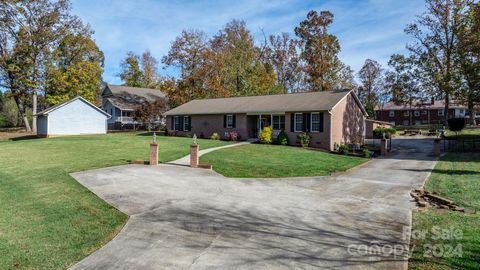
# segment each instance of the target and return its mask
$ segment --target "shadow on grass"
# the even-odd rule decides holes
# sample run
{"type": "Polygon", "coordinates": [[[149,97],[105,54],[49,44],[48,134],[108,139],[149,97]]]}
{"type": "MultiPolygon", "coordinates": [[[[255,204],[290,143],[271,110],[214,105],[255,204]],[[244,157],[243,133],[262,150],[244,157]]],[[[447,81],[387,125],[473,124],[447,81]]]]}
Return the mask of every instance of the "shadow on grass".
{"type": "Polygon", "coordinates": [[[25,135],[27,136],[22,136],[11,138],[8,140],[15,141],[19,141],[28,140],[38,139],[42,138],[35,135],[25,135]]]}
{"type": "MultiPolygon", "coordinates": [[[[446,174],[451,175],[480,175],[480,172],[476,171],[468,170],[446,170],[438,169],[434,169],[433,168],[432,173],[446,174]]],[[[405,169],[403,170],[418,172],[428,172],[431,170],[427,169],[405,169]]]]}

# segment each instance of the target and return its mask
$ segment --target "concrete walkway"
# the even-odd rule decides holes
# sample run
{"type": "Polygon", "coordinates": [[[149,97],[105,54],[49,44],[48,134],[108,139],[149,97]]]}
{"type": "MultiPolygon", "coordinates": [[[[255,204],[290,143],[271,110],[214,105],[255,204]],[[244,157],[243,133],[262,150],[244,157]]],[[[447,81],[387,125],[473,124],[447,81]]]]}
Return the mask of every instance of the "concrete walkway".
{"type": "Polygon", "coordinates": [[[404,238],[404,232],[411,229],[411,210],[414,206],[409,194],[411,189],[421,186],[436,162],[423,147],[424,141],[403,141],[396,144],[397,154],[388,158],[376,159],[346,173],[330,177],[316,177],[273,179],[235,179],[225,178],[212,171],[165,164],[157,166],[128,165],[71,174],[75,179],[106,201],[131,217],[123,230],[107,245],[75,265],[70,269],[340,269],[407,269],[408,238],[404,238]]]}
{"type": "MultiPolygon", "coordinates": [[[[235,147],[243,145],[250,144],[250,142],[237,142],[239,143],[235,143],[222,146],[205,149],[200,149],[199,153],[199,157],[205,154],[221,149],[235,147]]],[[[168,162],[168,164],[177,165],[189,166],[190,164],[190,155],[188,155],[184,157],[170,162],[168,162]]]]}

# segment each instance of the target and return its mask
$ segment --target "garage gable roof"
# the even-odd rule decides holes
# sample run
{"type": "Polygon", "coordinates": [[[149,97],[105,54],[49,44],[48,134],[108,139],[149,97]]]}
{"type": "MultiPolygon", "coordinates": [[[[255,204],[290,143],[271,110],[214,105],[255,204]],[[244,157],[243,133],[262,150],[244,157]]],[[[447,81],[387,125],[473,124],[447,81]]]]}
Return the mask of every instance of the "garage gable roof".
{"type": "Polygon", "coordinates": [[[34,115],[36,116],[40,116],[47,115],[51,112],[56,110],[60,108],[77,100],[79,100],[83,102],[93,108],[100,112],[109,118],[111,117],[111,115],[102,110],[87,100],[80,96],[78,96],[74,98],[60,103],[53,106],[34,115]]]}

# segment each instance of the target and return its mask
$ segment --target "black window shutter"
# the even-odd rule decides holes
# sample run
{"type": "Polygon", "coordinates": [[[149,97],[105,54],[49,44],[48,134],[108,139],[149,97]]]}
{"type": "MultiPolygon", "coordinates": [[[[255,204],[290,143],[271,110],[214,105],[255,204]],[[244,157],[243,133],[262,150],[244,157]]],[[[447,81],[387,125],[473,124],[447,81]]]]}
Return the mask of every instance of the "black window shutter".
{"type": "Polygon", "coordinates": [[[323,120],[324,122],[323,117],[323,113],[322,111],[319,115],[319,132],[323,132],[323,120]]]}
{"type": "Polygon", "coordinates": [[[304,132],[308,131],[309,127],[308,126],[308,113],[303,113],[303,129],[302,127],[303,132],[304,132]]]}
{"type": "Polygon", "coordinates": [[[175,116],[172,116],[170,117],[171,121],[171,130],[174,130],[174,122],[175,116]]]}
{"type": "Polygon", "coordinates": [[[180,128],[179,129],[180,131],[184,131],[183,118],[183,116],[179,117],[180,128]]]}
{"type": "Polygon", "coordinates": [[[188,131],[191,131],[191,116],[188,116],[188,131]]]}
{"type": "Polygon", "coordinates": [[[236,128],[236,116],[234,113],[232,116],[232,120],[233,124],[232,123],[233,128],[236,128]]]}
{"type": "Polygon", "coordinates": [[[223,128],[226,128],[226,121],[227,115],[224,115],[223,122],[223,128]]]}
{"type": "Polygon", "coordinates": [[[294,132],[294,127],[295,123],[294,119],[295,115],[294,113],[291,113],[290,118],[291,118],[290,121],[290,131],[293,132],[294,132]]]}

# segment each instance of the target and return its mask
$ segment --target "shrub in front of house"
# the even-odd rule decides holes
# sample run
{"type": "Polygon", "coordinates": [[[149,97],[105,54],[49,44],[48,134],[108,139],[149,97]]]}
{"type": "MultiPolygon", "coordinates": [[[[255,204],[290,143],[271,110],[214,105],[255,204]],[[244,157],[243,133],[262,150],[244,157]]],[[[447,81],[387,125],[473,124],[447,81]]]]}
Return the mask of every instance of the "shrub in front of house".
{"type": "Polygon", "coordinates": [[[304,132],[297,136],[299,140],[301,145],[303,148],[307,148],[310,145],[311,137],[308,132],[304,132]]]}
{"type": "Polygon", "coordinates": [[[277,138],[277,140],[278,144],[283,145],[287,145],[289,144],[289,140],[287,135],[285,131],[282,129],[279,134],[277,138]]]}
{"type": "Polygon", "coordinates": [[[213,133],[210,138],[210,139],[215,140],[220,140],[220,135],[217,133],[213,133]]]}
{"type": "Polygon", "coordinates": [[[347,155],[349,151],[348,145],[346,144],[340,144],[338,147],[338,153],[343,155],[347,155]]]}
{"type": "Polygon", "coordinates": [[[392,136],[396,134],[397,130],[394,128],[376,128],[373,132],[374,136],[382,138],[383,137],[383,133],[385,133],[385,137],[387,138],[391,138],[392,136]]]}
{"type": "Polygon", "coordinates": [[[240,139],[240,135],[235,131],[231,131],[233,132],[229,132],[228,135],[228,139],[231,141],[236,141],[240,139]]]}
{"type": "Polygon", "coordinates": [[[365,148],[362,150],[362,153],[365,158],[369,158],[371,157],[371,153],[370,153],[369,149],[365,148]]]}
{"type": "Polygon", "coordinates": [[[450,131],[455,132],[457,133],[465,128],[466,123],[464,118],[453,118],[448,120],[448,127],[450,131]]]}
{"type": "Polygon", "coordinates": [[[272,143],[272,127],[268,126],[269,127],[264,127],[262,131],[261,131],[259,136],[260,142],[260,143],[264,144],[268,144],[272,143]]]}

